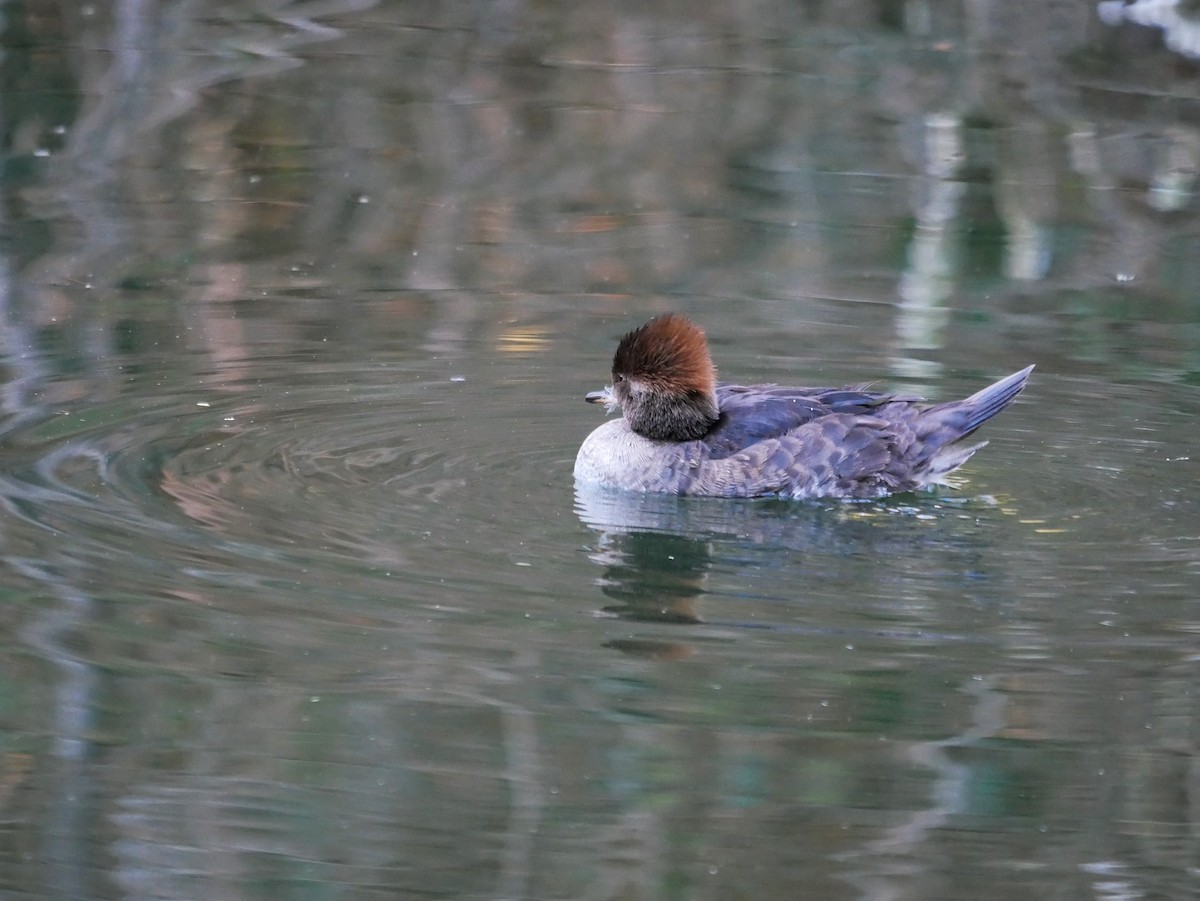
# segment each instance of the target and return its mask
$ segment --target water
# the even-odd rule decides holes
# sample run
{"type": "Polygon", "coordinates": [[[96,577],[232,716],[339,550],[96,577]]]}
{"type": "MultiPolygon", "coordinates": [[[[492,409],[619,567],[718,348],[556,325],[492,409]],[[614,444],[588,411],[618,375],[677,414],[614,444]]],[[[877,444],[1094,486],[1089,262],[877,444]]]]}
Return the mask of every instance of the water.
{"type": "Polygon", "coordinates": [[[199,1],[166,9],[13,7],[3,33],[7,122],[0,346],[0,895],[16,898],[1015,898],[1185,898],[1197,893],[1196,741],[1200,437],[1193,62],[1151,26],[1104,24],[1091,4],[857,5],[660,10],[350,3],[242,10],[199,1]],[[604,416],[581,397],[602,384],[619,334],[670,308],[704,324],[723,377],[737,381],[878,382],[948,400],[1033,361],[1030,389],[992,425],[958,488],[858,505],[577,495],[569,473],[578,443],[604,416]]]}

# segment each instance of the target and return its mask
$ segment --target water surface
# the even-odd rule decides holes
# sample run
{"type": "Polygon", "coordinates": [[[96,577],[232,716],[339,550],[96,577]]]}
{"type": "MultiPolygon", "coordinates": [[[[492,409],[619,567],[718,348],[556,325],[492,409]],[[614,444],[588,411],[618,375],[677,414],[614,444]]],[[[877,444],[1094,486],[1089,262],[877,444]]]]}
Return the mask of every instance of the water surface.
{"type": "Polygon", "coordinates": [[[13,898],[839,898],[1190,897],[1198,890],[1196,776],[1200,433],[1194,61],[1179,34],[1086,3],[743,5],[665,9],[340,3],[244,11],[199,1],[165,9],[15,6],[6,25],[3,290],[0,294],[0,890],[13,898]],[[648,317],[681,309],[707,328],[722,377],[737,381],[885,384],[945,401],[1034,362],[1029,391],[995,423],[956,487],[865,504],[648,498],[577,492],[570,475],[576,447],[604,415],[581,397],[604,383],[616,338],[648,317]]]}

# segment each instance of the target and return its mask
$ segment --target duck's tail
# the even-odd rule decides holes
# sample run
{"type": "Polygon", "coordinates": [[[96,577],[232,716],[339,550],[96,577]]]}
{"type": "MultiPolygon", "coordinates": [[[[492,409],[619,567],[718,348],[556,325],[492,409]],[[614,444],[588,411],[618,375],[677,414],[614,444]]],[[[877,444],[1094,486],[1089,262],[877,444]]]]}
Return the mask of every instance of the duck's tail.
{"type": "Polygon", "coordinates": [[[964,420],[959,438],[966,437],[1009,405],[1023,389],[1035,366],[1031,365],[998,381],[961,401],[940,405],[944,407],[957,407],[964,420]]]}
{"type": "Polygon", "coordinates": [[[978,450],[986,445],[986,441],[967,446],[961,445],[962,441],[1008,406],[1024,388],[1035,366],[1031,365],[986,387],[965,399],[934,405],[921,412],[918,422],[918,444],[924,448],[926,459],[917,469],[924,485],[939,482],[948,474],[963,464],[978,450]]]}

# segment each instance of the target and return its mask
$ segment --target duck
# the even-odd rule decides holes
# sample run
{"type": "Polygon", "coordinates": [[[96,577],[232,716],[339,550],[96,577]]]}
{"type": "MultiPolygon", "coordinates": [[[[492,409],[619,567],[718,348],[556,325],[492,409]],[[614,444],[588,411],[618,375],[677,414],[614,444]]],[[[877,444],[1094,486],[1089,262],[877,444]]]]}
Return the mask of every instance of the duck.
{"type": "Polygon", "coordinates": [[[988,443],[967,441],[979,428],[1010,405],[1023,390],[1034,368],[1032,364],[987,386],[965,399],[933,404],[913,395],[876,392],[863,387],[818,388],[719,384],[704,330],[682,314],[667,312],[626,333],[619,341],[612,363],[612,384],[584,398],[623,415],[592,430],[578,450],[573,471],[577,486],[646,493],[729,498],[773,497],[793,499],[874,499],[947,483],[947,477],[988,443]]]}

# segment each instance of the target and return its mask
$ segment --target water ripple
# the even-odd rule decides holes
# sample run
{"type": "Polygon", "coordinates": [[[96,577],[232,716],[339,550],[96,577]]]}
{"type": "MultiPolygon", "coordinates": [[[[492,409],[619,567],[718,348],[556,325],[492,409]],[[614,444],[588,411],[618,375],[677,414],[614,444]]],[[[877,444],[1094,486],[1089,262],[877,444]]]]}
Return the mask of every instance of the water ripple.
{"type": "Polygon", "coordinates": [[[506,493],[543,486],[548,473],[557,473],[567,491],[570,465],[544,418],[529,415],[521,424],[522,453],[512,453],[512,426],[488,401],[496,386],[433,383],[420,387],[358,386],[352,394],[342,386],[314,385],[197,401],[176,395],[137,410],[117,402],[47,418],[10,439],[4,451],[10,460],[0,498],[22,521],[71,540],[57,545],[57,553],[110,566],[118,560],[143,575],[156,574],[164,587],[180,569],[210,584],[261,584],[262,578],[298,578],[311,569],[324,570],[315,578],[329,580],[333,568],[356,562],[380,573],[402,573],[410,585],[466,580],[465,570],[436,558],[468,551],[482,561],[501,559],[510,570],[515,559],[537,553],[527,540],[534,511],[514,510],[506,493]],[[487,440],[490,433],[503,434],[505,441],[487,440]]]}

